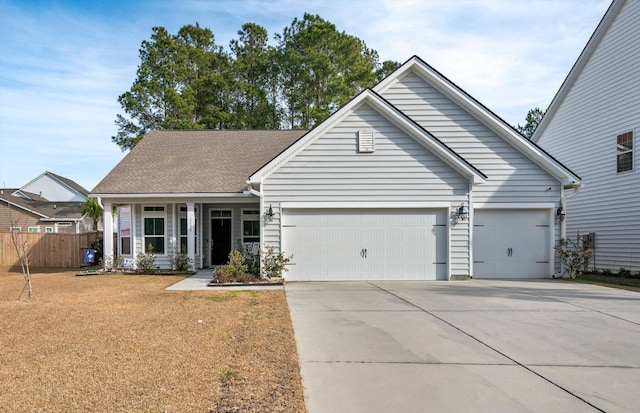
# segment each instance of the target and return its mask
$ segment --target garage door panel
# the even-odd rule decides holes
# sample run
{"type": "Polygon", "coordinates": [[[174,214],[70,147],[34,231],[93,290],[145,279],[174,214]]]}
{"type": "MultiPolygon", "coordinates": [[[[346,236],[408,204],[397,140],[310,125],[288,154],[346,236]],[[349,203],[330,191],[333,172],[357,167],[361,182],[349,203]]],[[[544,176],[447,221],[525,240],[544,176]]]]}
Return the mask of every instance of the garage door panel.
{"type": "Polygon", "coordinates": [[[476,210],[474,217],[474,278],[538,278],[551,276],[549,263],[550,255],[550,214],[548,210],[541,210],[476,210]]]}
{"type": "Polygon", "coordinates": [[[447,236],[446,217],[444,210],[285,210],[283,212],[283,251],[294,256],[286,276],[290,280],[435,279],[447,279],[447,236]]]}

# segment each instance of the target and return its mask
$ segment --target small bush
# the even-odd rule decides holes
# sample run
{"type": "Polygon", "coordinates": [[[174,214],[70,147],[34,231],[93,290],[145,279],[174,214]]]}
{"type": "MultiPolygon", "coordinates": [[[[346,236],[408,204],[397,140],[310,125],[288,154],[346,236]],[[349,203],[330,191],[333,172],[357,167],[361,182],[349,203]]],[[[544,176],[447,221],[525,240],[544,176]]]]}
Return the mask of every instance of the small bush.
{"type": "Polygon", "coordinates": [[[140,253],[136,258],[136,267],[139,272],[146,274],[151,274],[155,272],[155,261],[156,257],[153,253],[153,247],[150,243],[147,250],[147,253],[140,253]]]}
{"type": "Polygon", "coordinates": [[[262,273],[265,278],[281,278],[284,271],[287,271],[286,265],[293,257],[293,255],[286,257],[282,251],[277,254],[274,253],[274,248],[269,245],[265,251],[260,250],[260,254],[262,259],[262,273]]]}
{"type": "Polygon", "coordinates": [[[553,248],[559,252],[561,261],[569,278],[574,278],[583,268],[591,255],[591,251],[583,245],[582,240],[579,233],[577,233],[576,241],[566,238],[562,238],[558,247],[553,248]]]}
{"type": "Polygon", "coordinates": [[[248,273],[248,267],[241,252],[237,250],[232,250],[229,255],[229,260],[227,264],[219,267],[215,270],[214,278],[217,282],[224,283],[239,283],[254,282],[258,279],[256,277],[248,273]]]}
{"type": "Polygon", "coordinates": [[[176,271],[184,272],[191,271],[193,268],[192,260],[187,254],[185,249],[183,248],[180,253],[175,252],[175,251],[171,254],[170,261],[172,268],[176,271]]]}
{"type": "Polygon", "coordinates": [[[247,266],[247,272],[255,277],[260,277],[260,255],[252,253],[249,247],[245,245],[238,239],[238,250],[243,257],[247,266]]]}
{"type": "Polygon", "coordinates": [[[625,267],[620,267],[620,268],[618,271],[618,275],[624,277],[631,276],[631,271],[627,269],[623,268],[625,267]]]}
{"type": "Polygon", "coordinates": [[[611,270],[607,269],[602,269],[602,275],[609,276],[613,275],[612,274],[611,270]]]}

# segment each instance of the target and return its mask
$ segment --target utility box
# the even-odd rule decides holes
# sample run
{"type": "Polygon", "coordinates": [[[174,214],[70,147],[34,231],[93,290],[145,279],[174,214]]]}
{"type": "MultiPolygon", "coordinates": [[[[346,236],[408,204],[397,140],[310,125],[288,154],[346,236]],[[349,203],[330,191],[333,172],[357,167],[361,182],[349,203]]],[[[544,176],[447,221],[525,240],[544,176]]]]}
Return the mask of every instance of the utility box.
{"type": "Polygon", "coordinates": [[[588,234],[582,235],[582,243],[584,247],[586,247],[591,250],[595,249],[595,244],[596,234],[594,233],[590,233],[588,234]]]}

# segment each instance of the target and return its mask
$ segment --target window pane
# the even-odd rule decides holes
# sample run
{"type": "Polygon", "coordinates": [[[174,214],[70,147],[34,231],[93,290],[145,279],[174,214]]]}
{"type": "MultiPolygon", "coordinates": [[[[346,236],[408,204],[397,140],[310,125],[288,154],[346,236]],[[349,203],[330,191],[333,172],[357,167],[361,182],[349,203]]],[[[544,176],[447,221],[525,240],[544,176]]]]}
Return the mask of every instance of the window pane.
{"type": "Polygon", "coordinates": [[[153,218],[145,218],[144,221],[144,234],[147,235],[153,235],[153,218]]]}
{"type": "Polygon", "coordinates": [[[259,236],[260,234],[260,222],[258,221],[244,221],[243,224],[243,235],[246,236],[259,236]]]}
{"type": "Polygon", "coordinates": [[[623,152],[628,151],[633,149],[633,137],[632,132],[627,132],[629,133],[622,134],[617,136],[617,140],[618,150],[619,152],[623,152]]]}
{"type": "Polygon", "coordinates": [[[180,234],[182,235],[186,235],[187,233],[187,219],[185,218],[181,218],[180,221],[180,234]]]}
{"type": "Polygon", "coordinates": [[[144,252],[147,253],[149,248],[150,243],[153,247],[153,253],[156,254],[164,254],[164,237],[145,237],[145,245],[144,252]]]}
{"type": "Polygon", "coordinates": [[[633,170],[633,152],[627,152],[627,153],[619,155],[618,154],[617,161],[617,172],[622,172],[629,171],[633,170]]]}
{"type": "Polygon", "coordinates": [[[155,218],[154,220],[155,228],[155,232],[153,232],[157,235],[164,235],[164,219],[162,218],[155,218]]]}
{"type": "Polygon", "coordinates": [[[131,253],[131,238],[129,237],[123,237],[121,240],[121,254],[126,255],[130,255],[131,253]]]}

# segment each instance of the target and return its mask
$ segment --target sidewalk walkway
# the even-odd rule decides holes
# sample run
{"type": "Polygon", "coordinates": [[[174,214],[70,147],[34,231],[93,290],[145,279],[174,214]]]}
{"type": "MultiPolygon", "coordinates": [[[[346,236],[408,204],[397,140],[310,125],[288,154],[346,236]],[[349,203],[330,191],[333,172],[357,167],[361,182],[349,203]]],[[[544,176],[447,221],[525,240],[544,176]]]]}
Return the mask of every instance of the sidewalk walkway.
{"type": "Polygon", "coordinates": [[[185,291],[204,290],[216,291],[227,290],[225,291],[234,290],[273,290],[282,289],[283,285],[258,285],[236,286],[221,286],[209,287],[208,284],[213,278],[212,269],[200,269],[197,273],[178,282],[166,288],[166,290],[181,290],[185,291]]]}

